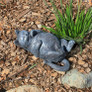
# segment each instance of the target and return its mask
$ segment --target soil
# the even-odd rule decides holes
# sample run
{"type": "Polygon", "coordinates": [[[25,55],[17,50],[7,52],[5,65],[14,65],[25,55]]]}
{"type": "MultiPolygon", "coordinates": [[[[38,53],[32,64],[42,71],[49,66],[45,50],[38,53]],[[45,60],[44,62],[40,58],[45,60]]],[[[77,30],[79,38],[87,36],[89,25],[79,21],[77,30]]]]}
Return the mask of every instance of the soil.
{"type": "MultiPolygon", "coordinates": [[[[49,27],[53,27],[55,26],[54,23],[55,18],[54,14],[48,9],[52,9],[50,2],[47,0],[49,7],[49,8],[45,6],[43,0],[8,0],[5,3],[1,2],[0,3],[2,3],[0,7],[1,8],[0,11],[0,92],[2,92],[2,90],[8,90],[12,88],[15,88],[22,85],[29,84],[38,86],[38,87],[43,89],[46,92],[90,92],[92,91],[92,87],[83,89],[79,89],[72,87],[62,85],[59,78],[65,74],[65,72],[57,72],[49,67],[49,66],[43,64],[43,60],[39,58],[34,57],[31,53],[27,52],[21,48],[14,45],[14,41],[16,38],[16,36],[14,30],[17,29],[22,30],[26,30],[31,31],[29,30],[35,29],[46,30],[42,28],[41,25],[45,25],[49,27]]],[[[90,73],[88,72],[92,71],[92,38],[88,37],[87,38],[88,42],[84,45],[82,54],[80,54],[80,50],[78,46],[77,47],[76,45],[69,55],[66,57],[69,61],[70,59],[71,67],[70,69],[77,68],[80,72],[85,73],[90,73]]],[[[76,1],[78,0],[75,0],[73,4],[74,8],[73,9],[75,12],[75,14],[77,9],[77,5],[76,1]]],[[[81,3],[86,7],[86,11],[89,7],[88,3],[81,3]]],[[[60,8],[59,1],[60,0],[57,0],[56,3],[57,7],[60,8]]],[[[67,1],[62,0],[64,1],[63,4],[65,5],[69,3],[69,1],[65,0],[67,1]]]]}

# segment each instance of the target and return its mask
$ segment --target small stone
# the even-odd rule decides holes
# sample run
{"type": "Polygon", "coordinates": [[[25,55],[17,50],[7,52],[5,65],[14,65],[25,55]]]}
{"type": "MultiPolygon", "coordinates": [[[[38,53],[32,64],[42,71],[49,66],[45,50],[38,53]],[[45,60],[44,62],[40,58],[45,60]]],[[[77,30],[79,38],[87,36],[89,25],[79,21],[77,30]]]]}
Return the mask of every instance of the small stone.
{"type": "Polygon", "coordinates": [[[84,65],[86,63],[84,61],[80,60],[78,60],[78,64],[80,65],[84,65]]]}
{"type": "Polygon", "coordinates": [[[18,21],[22,22],[25,22],[26,20],[26,18],[23,18],[18,21]]]}
{"type": "Polygon", "coordinates": [[[39,24],[36,26],[40,29],[43,27],[41,26],[43,25],[39,24]]]}
{"type": "Polygon", "coordinates": [[[87,68],[86,71],[88,73],[92,70],[89,68],[87,68]]]}

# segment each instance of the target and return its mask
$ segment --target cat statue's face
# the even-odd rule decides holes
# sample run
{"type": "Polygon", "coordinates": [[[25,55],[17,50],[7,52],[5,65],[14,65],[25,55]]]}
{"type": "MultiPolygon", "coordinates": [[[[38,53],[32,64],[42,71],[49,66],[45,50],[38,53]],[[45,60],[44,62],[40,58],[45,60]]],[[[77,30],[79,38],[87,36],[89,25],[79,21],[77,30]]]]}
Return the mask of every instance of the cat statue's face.
{"type": "Polygon", "coordinates": [[[14,43],[18,46],[24,47],[25,46],[26,46],[27,41],[28,43],[29,37],[29,32],[25,31],[26,30],[21,31],[15,30],[15,32],[17,36],[17,38],[14,43]]]}

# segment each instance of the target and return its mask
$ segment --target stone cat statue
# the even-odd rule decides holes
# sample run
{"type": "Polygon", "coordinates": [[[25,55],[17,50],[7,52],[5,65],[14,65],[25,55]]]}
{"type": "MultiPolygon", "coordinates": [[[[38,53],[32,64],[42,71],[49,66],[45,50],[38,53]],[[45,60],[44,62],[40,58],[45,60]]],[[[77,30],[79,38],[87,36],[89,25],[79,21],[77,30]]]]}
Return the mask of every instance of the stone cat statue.
{"type": "Polygon", "coordinates": [[[15,43],[15,45],[19,46],[30,52],[37,57],[41,58],[45,61],[43,62],[48,65],[52,68],[58,71],[65,71],[69,70],[70,65],[68,60],[66,59],[65,58],[68,52],[70,52],[72,48],[75,43],[75,41],[73,40],[71,40],[68,42],[64,39],[59,40],[56,36],[50,33],[41,31],[42,30],[32,30],[29,32],[24,30],[22,31],[15,30],[15,32],[17,36],[17,38],[14,43],[15,43]],[[59,62],[65,64],[62,66],[55,63],[57,63],[59,62]]]}

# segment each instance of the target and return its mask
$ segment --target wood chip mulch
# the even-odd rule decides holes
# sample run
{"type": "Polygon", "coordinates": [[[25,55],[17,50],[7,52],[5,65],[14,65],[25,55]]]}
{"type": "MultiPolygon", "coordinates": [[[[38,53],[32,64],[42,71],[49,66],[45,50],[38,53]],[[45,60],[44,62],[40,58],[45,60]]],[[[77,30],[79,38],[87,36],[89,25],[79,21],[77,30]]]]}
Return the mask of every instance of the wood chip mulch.
{"type": "MultiPolygon", "coordinates": [[[[38,29],[42,30],[43,29],[41,26],[41,25],[45,25],[49,27],[53,27],[55,26],[54,23],[55,18],[54,14],[48,9],[50,8],[52,9],[50,2],[47,0],[49,7],[49,8],[45,6],[43,0],[6,0],[8,1],[3,4],[1,1],[0,3],[2,3],[2,5],[0,5],[0,46],[0,92],[1,92],[2,89],[8,90],[12,88],[15,88],[19,86],[27,84],[36,85],[40,88],[41,88],[46,92],[90,92],[92,91],[92,87],[83,89],[79,89],[62,85],[59,78],[65,74],[64,72],[59,73],[52,69],[48,66],[43,64],[43,60],[38,58],[34,57],[31,53],[27,52],[21,48],[14,45],[14,41],[16,38],[16,36],[14,30],[16,29],[23,30],[27,30],[29,31],[33,29],[38,29]]],[[[92,38],[86,38],[89,40],[87,44],[82,48],[84,48],[82,54],[80,54],[80,51],[78,46],[75,47],[66,59],[70,60],[71,65],[71,69],[76,68],[81,72],[84,73],[90,73],[88,72],[92,71],[92,38]]],[[[73,4],[74,8],[75,13],[76,11],[77,5],[75,0],[73,4]]],[[[60,8],[59,1],[60,0],[57,0],[56,3],[57,7],[60,8]]],[[[68,0],[65,1],[63,0],[63,4],[65,5],[69,3],[69,0],[67,1],[68,0]]],[[[89,6],[87,3],[83,3],[83,6],[84,4],[87,10],[89,6]]]]}

